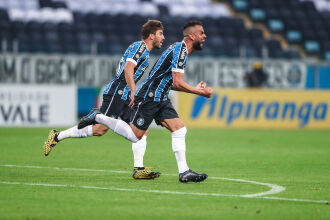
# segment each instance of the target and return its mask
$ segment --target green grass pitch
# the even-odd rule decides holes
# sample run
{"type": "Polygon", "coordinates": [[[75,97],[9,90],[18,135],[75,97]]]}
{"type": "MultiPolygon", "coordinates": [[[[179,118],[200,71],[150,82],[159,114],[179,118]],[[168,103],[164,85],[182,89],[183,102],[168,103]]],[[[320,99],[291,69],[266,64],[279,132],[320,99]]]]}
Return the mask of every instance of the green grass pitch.
{"type": "Polygon", "coordinates": [[[168,131],[161,129],[150,130],[144,162],[145,166],[152,166],[153,170],[163,172],[159,179],[151,180],[134,180],[131,176],[133,162],[130,142],[111,132],[102,137],[94,137],[82,139],[67,139],[58,144],[48,157],[44,157],[42,147],[50,129],[46,128],[0,128],[0,220],[11,219],[141,219],[297,219],[330,219],[330,205],[325,201],[330,201],[330,131],[316,131],[298,130],[294,131],[258,130],[215,130],[188,129],[187,140],[187,159],[189,167],[195,171],[208,173],[209,177],[205,182],[183,184],[178,182],[177,166],[171,147],[171,136],[168,131]],[[247,180],[276,185],[286,189],[279,193],[247,198],[242,196],[270,191],[270,187],[250,182],[238,182],[237,179],[247,180]]]}

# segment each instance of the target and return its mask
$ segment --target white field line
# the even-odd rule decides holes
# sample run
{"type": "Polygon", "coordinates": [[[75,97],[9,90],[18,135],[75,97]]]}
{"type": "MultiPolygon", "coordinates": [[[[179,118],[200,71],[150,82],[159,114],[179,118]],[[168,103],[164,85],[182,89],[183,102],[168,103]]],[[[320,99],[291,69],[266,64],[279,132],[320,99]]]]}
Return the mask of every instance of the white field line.
{"type": "Polygon", "coordinates": [[[0,181],[1,184],[16,185],[24,185],[35,186],[56,187],[76,188],[93,189],[105,190],[116,191],[121,191],[142,192],[152,193],[169,194],[176,194],[185,195],[212,196],[222,196],[235,197],[239,197],[239,195],[222,194],[214,193],[200,193],[184,192],[176,191],[156,190],[152,190],[134,189],[130,189],[111,187],[107,187],[87,186],[73,185],[53,184],[33,183],[16,182],[0,181]]]}
{"type": "Polygon", "coordinates": [[[99,190],[120,191],[140,192],[147,193],[169,194],[179,195],[183,195],[204,196],[225,197],[240,197],[244,198],[265,199],[277,200],[290,201],[301,202],[316,203],[320,203],[329,204],[329,202],[324,200],[315,200],[297,199],[274,197],[249,197],[238,195],[225,194],[213,193],[200,193],[184,192],[176,191],[154,190],[132,189],[118,188],[114,187],[110,187],[84,186],[74,185],[54,184],[32,183],[16,182],[0,181],[0,184],[13,185],[22,185],[35,186],[54,187],[73,188],[92,189],[99,190]]]}
{"type": "Polygon", "coordinates": [[[324,200],[318,200],[302,199],[291,198],[275,197],[254,197],[257,198],[261,198],[265,199],[278,200],[289,201],[304,202],[317,203],[321,203],[329,205],[330,201],[324,200]]]}
{"type": "MultiPolygon", "coordinates": [[[[264,196],[281,192],[285,190],[285,187],[273,184],[247,180],[242,179],[238,179],[219,177],[208,177],[211,179],[216,179],[232,181],[248,183],[266,186],[272,188],[268,191],[254,194],[238,195],[225,194],[213,193],[194,193],[184,192],[170,191],[150,190],[130,189],[112,188],[89,186],[83,186],[63,185],[51,184],[29,183],[23,183],[9,182],[1,181],[0,183],[5,184],[10,184],[33,185],[45,186],[62,187],[85,188],[93,189],[99,189],[121,191],[127,191],[146,192],[161,193],[172,194],[193,195],[216,196],[238,197],[249,198],[257,198],[277,200],[291,201],[304,202],[325,203],[329,204],[329,201],[323,200],[316,200],[300,199],[292,198],[270,197],[264,196]]],[[[69,168],[50,167],[36,166],[9,165],[0,165],[1,166],[6,167],[27,168],[48,169],[59,170],[66,171],[64,170],[81,171],[96,172],[117,173],[132,173],[128,171],[105,170],[93,169],[69,168]]],[[[177,176],[177,174],[161,174],[164,175],[173,176],[177,176]]]]}
{"type": "Polygon", "coordinates": [[[220,177],[209,177],[212,179],[216,179],[232,181],[248,183],[259,185],[268,186],[266,187],[272,188],[268,191],[267,191],[259,193],[251,194],[241,195],[241,197],[259,197],[263,196],[268,195],[279,193],[285,190],[286,189],[285,187],[273,184],[260,182],[247,180],[241,179],[236,179],[220,177]]]}
{"type": "MultiPolygon", "coordinates": [[[[279,193],[285,190],[285,187],[280,186],[278,185],[253,181],[241,179],[236,179],[220,177],[209,177],[209,179],[215,179],[231,181],[249,183],[253,184],[266,186],[270,188],[270,190],[264,192],[253,194],[240,195],[240,196],[245,197],[253,197],[269,195],[279,193]]],[[[24,168],[29,168],[48,169],[61,170],[82,171],[97,172],[118,173],[132,173],[127,171],[106,170],[89,169],[73,168],[66,168],[52,167],[32,166],[11,165],[0,165],[1,166],[9,167],[24,168]]],[[[164,175],[173,176],[177,176],[177,174],[162,174],[164,175]]]]}

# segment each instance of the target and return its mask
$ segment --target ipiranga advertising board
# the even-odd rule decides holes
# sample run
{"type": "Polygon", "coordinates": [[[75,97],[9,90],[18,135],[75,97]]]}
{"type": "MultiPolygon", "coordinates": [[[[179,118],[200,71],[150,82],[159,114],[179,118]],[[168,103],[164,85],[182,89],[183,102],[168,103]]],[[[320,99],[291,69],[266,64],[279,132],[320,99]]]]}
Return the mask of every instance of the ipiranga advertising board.
{"type": "Polygon", "coordinates": [[[77,86],[50,86],[24,85],[0,85],[0,126],[69,126],[74,125],[77,121],[77,86]]]}
{"type": "Polygon", "coordinates": [[[185,125],[189,127],[204,128],[257,128],[280,129],[296,129],[300,128],[313,129],[330,129],[330,118],[329,114],[330,96],[330,91],[317,91],[267,90],[259,89],[241,90],[217,89],[211,99],[184,93],[178,93],[178,112],[185,125]]]}

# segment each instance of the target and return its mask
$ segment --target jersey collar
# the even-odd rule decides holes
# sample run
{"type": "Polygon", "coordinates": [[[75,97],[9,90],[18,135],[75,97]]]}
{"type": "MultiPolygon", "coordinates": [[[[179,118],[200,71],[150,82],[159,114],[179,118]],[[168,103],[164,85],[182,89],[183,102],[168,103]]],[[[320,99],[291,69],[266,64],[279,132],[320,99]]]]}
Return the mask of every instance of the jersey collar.
{"type": "Polygon", "coordinates": [[[142,41],[145,45],[146,49],[148,52],[149,53],[151,52],[149,51],[147,46],[145,42],[145,41],[142,40],[142,41]]]}

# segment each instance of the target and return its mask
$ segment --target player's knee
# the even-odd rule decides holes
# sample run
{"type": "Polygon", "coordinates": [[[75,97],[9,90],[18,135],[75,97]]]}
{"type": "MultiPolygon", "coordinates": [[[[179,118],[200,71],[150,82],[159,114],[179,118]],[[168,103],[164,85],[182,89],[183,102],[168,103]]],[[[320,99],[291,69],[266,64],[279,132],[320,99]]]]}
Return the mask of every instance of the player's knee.
{"type": "Polygon", "coordinates": [[[133,134],[131,135],[135,137],[136,138],[132,138],[135,140],[130,140],[135,143],[143,138],[143,136],[147,134],[147,131],[139,129],[132,124],[131,123],[132,132],[133,134]]]}
{"type": "Polygon", "coordinates": [[[144,135],[145,134],[135,134],[135,135],[137,139],[137,141],[136,142],[142,139],[144,135]]]}

